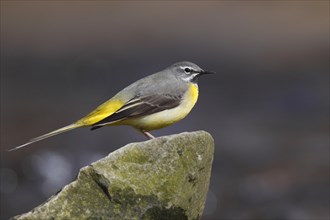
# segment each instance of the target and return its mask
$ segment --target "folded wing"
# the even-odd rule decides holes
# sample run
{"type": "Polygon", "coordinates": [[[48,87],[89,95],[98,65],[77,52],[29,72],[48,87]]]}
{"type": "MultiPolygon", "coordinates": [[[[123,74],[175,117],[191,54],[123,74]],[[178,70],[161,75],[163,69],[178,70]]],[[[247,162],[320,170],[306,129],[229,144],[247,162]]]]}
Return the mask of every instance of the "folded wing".
{"type": "Polygon", "coordinates": [[[116,122],[125,120],[144,116],[159,112],[167,109],[171,109],[176,107],[180,104],[181,100],[181,96],[165,95],[152,95],[148,96],[138,97],[133,98],[111,115],[92,125],[92,130],[99,128],[103,126],[111,124],[116,122]]]}

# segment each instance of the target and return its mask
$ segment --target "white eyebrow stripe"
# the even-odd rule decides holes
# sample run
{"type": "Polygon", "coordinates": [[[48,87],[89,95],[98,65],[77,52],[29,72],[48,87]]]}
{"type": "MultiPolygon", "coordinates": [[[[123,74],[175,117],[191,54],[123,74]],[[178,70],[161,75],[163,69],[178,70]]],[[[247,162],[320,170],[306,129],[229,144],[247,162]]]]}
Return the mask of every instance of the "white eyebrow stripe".
{"type": "Polygon", "coordinates": [[[190,66],[180,66],[181,69],[186,70],[184,69],[188,68],[192,70],[197,71],[195,69],[190,66]]]}
{"type": "Polygon", "coordinates": [[[190,68],[189,66],[180,66],[181,69],[190,68]]]}

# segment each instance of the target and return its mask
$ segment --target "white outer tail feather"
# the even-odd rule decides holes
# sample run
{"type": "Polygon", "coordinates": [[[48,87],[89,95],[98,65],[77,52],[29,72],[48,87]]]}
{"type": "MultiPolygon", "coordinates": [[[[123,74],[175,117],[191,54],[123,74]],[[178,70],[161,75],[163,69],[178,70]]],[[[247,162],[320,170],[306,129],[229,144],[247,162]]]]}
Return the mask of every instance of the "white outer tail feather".
{"type": "Polygon", "coordinates": [[[32,139],[30,140],[26,143],[18,146],[14,148],[7,150],[9,151],[13,151],[22,148],[31,144],[45,139],[62,133],[72,130],[76,128],[82,127],[83,125],[74,123],[56,130],[43,135],[32,139]]]}

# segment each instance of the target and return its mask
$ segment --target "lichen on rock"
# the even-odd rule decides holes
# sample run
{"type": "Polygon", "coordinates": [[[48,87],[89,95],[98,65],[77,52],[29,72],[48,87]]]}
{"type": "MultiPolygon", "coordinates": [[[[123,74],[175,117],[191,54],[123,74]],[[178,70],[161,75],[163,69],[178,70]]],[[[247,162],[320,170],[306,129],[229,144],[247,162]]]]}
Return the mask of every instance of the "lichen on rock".
{"type": "Polygon", "coordinates": [[[199,219],[202,215],[209,184],[214,151],[214,144],[211,135],[204,131],[187,132],[176,135],[166,136],[143,142],[129,144],[113,152],[106,157],[81,169],[76,180],[64,187],[60,192],[53,196],[46,202],[27,213],[13,217],[13,219],[138,219],[199,219]]]}

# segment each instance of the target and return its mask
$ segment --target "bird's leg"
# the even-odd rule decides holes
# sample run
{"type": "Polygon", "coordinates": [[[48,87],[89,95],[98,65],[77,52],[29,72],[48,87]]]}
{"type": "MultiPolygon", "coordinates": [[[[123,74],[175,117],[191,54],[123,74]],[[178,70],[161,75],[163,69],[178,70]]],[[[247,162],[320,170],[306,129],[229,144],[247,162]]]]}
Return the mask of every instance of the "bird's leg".
{"type": "Polygon", "coordinates": [[[140,131],[149,139],[154,139],[155,137],[150,133],[146,131],[142,130],[140,131]]]}

